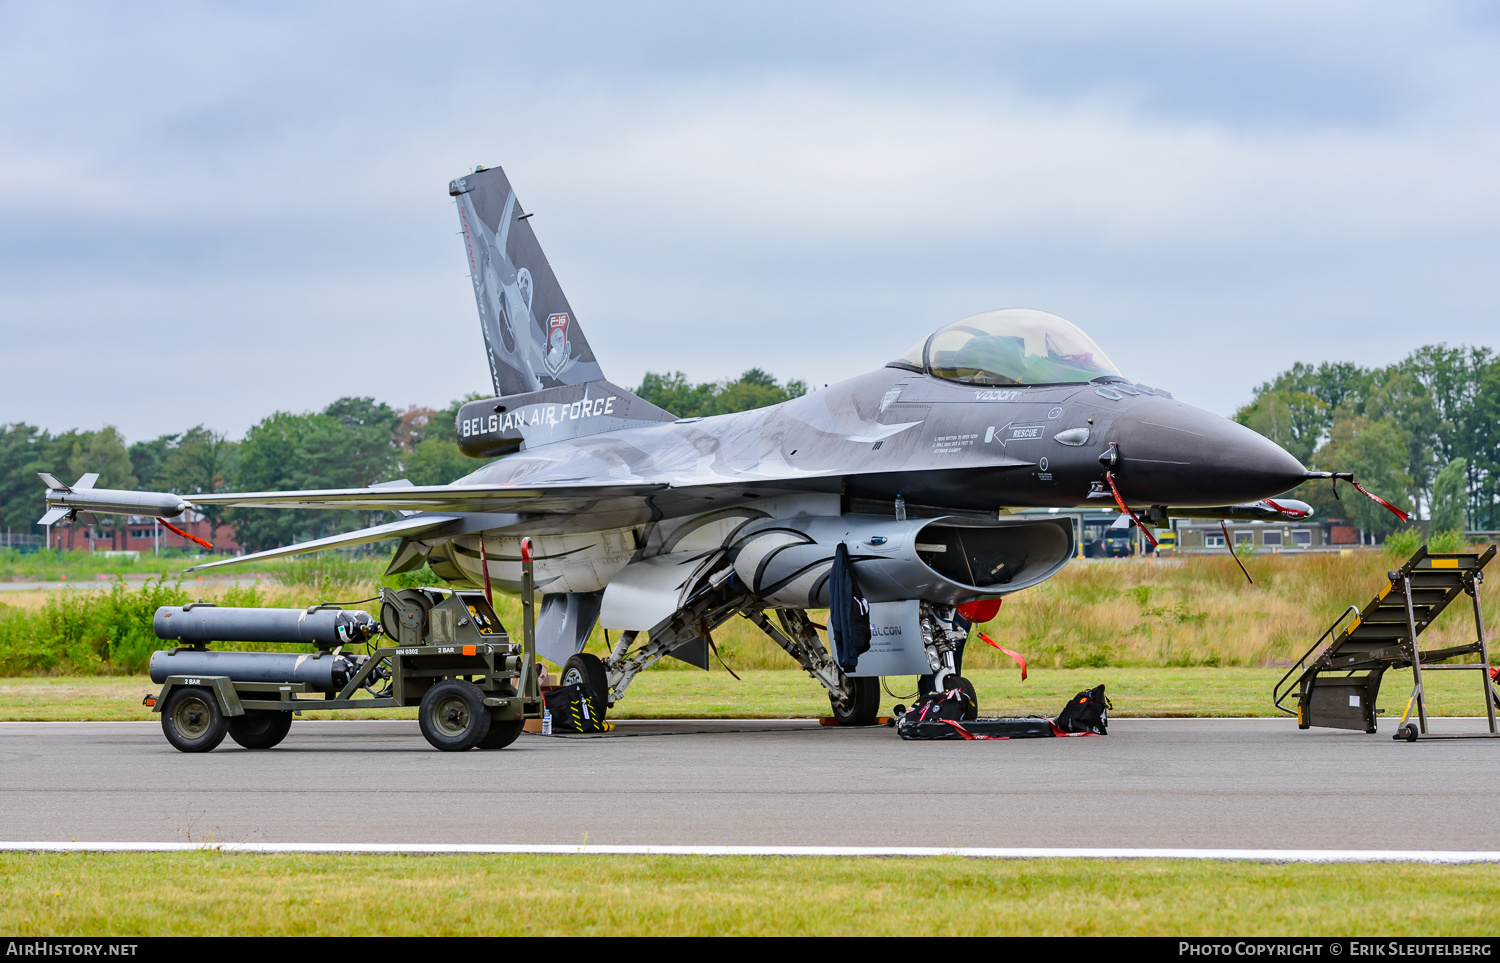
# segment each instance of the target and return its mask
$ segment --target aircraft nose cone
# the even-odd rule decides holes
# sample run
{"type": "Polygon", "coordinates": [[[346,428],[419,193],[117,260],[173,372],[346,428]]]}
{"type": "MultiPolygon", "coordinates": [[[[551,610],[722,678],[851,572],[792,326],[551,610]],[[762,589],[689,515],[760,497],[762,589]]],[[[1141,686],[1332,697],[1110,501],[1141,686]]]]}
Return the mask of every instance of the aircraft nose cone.
{"type": "Polygon", "coordinates": [[[1307,470],[1296,458],[1267,438],[1235,422],[1176,401],[1148,397],[1119,420],[1119,464],[1115,475],[1123,493],[1134,502],[1197,508],[1247,503],[1280,494],[1305,481],[1307,470]]]}

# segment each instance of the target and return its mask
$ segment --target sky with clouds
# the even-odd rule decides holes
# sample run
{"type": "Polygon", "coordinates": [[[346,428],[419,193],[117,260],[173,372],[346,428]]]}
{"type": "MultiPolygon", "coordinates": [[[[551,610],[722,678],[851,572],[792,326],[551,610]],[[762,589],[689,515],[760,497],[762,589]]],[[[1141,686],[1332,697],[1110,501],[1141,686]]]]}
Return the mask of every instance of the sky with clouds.
{"type": "Polygon", "coordinates": [[[1426,342],[1500,345],[1500,17],[1492,5],[1439,3],[701,4],[672,3],[0,4],[0,419],[60,429],[116,424],[132,441],[201,423],[236,436],[273,410],[309,411],[347,394],[437,407],[489,383],[448,181],[480,164],[505,167],[608,377],[631,386],[647,371],[683,371],[696,381],[734,377],[750,366],[821,385],[879,366],[941,324],[993,307],[1028,306],[1063,315],[1091,334],[1128,375],[1228,415],[1259,383],[1298,360],[1387,364],[1426,342]]]}

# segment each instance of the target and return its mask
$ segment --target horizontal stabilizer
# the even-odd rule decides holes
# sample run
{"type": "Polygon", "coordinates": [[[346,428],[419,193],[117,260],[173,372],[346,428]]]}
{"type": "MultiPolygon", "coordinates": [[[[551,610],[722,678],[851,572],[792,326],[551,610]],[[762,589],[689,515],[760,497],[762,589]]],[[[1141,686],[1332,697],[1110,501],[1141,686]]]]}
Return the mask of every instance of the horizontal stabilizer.
{"type": "Polygon", "coordinates": [[[75,491],[84,491],[93,489],[96,483],[100,477],[100,473],[85,473],[79,479],[71,488],[75,491]]]}
{"type": "Polygon", "coordinates": [[[40,477],[50,490],[56,491],[69,492],[73,490],[70,487],[51,474],[46,472],[37,472],[38,476],[40,477]]]}
{"type": "MultiPolygon", "coordinates": [[[[371,484],[370,487],[375,489],[386,488],[408,488],[415,487],[413,482],[405,478],[371,484]]],[[[417,512],[409,509],[397,509],[396,513],[405,517],[417,514],[417,512]]]]}
{"type": "Polygon", "coordinates": [[[425,515],[343,534],[199,565],[184,570],[190,572],[271,559],[312,553],[334,548],[351,546],[416,535],[439,528],[457,520],[459,516],[439,515],[425,515]]]}
{"type": "Polygon", "coordinates": [[[43,517],[38,520],[36,524],[46,526],[58,523],[72,514],[71,510],[63,508],[53,508],[46,512],[43,517]]]}

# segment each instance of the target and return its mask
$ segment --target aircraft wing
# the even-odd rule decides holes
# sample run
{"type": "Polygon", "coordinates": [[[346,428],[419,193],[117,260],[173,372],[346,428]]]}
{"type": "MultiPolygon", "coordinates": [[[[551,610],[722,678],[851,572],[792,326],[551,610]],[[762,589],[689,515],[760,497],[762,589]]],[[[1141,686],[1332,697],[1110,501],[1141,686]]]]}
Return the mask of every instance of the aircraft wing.
{"type": "Polygon", "coordinates": [[[466,531],[478,519],[487,519],[494,525],[502,516],[513,521],[520,515],[570,515],[598,519],[620,510],[620,502],[632,503],[632,513],[649,497],[669,490],[666,484],[612,484],[556,482],[538,486],[485,485],[481,486],[379,486],[367,488],[193,495],[193,505],[321,509],[385,510],[419,514],[393,522],[297,544],[195,566],[185,571],[197,571],[399,538],[445,537],[466,531]]]}
{"type": "Polygon", "coordinates": [[[584,511],[603,499],[642,498],[668,489],[667,484],[607,484],[579,481],[575,482],[554,482],[536,486],[514,485],[371,487],[367,488],[192,495],[187,498],[194,505],[320,509],[338,509],[473,513],[486,512],[532,512],[546,514],[584,511]]]}
{"type": "Polygon", "coordinates": [[[191,567],[184,571],[200,571],[227,565],[238,565],[253,561],[271,559],[310,553],[332,548],[364,544],[401,537],[416,537],[459,520],[458,515],[423,515],[355,531],[191,567]]]}

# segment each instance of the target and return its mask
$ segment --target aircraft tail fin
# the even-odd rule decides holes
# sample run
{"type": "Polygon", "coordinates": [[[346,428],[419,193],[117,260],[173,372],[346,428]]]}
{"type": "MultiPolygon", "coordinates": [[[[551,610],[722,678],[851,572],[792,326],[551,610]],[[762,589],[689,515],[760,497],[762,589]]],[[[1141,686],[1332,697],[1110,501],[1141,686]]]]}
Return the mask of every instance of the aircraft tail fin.
{"type": "Polygon", "coordinates": [[[523,394],[566,385],[578,385],[603,380],[604,375],[547,260],[502,168],[481,168],[450,183],[449,192],[456,200],[495,393],[499,396],[523,394]]]}

